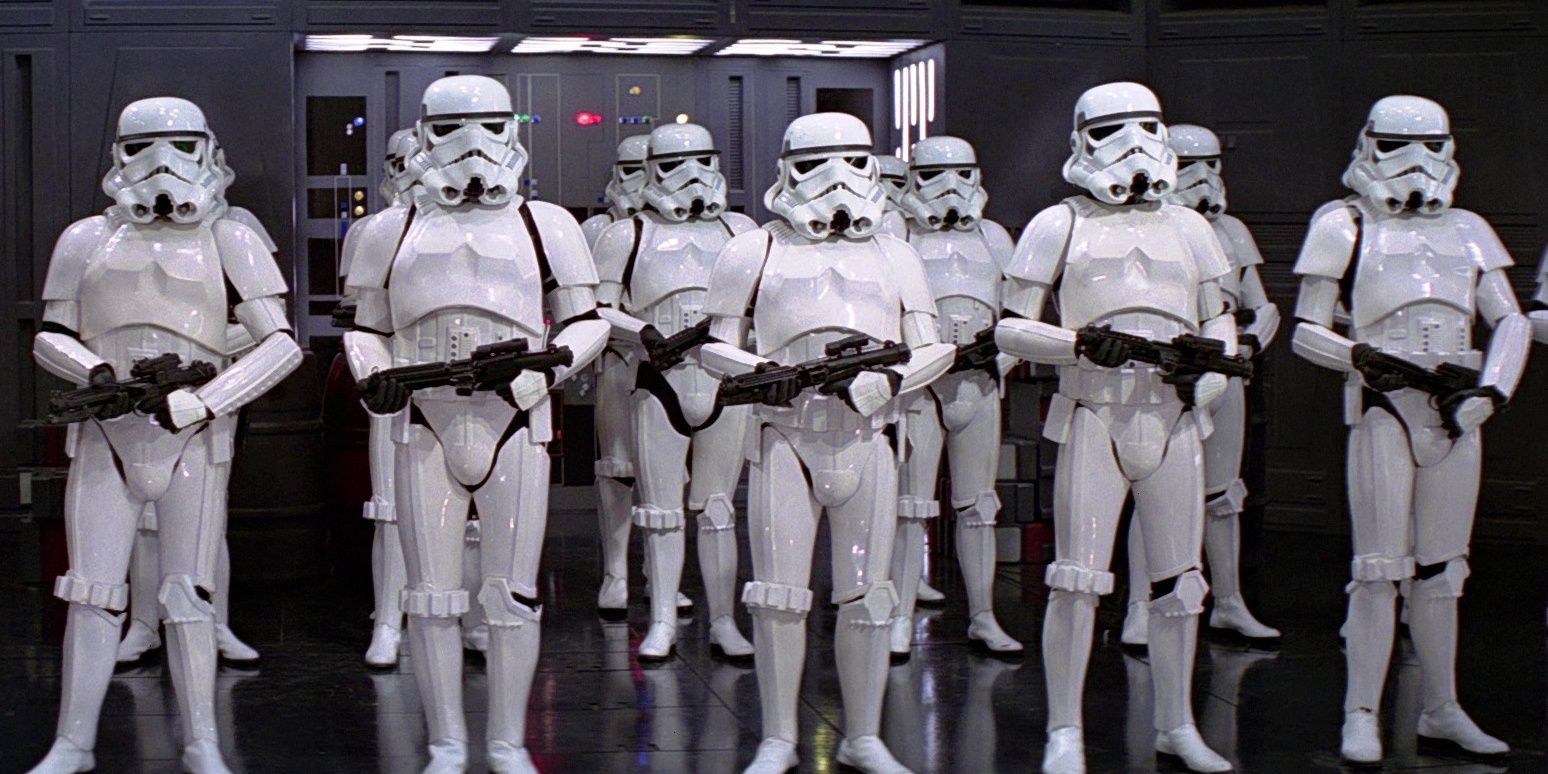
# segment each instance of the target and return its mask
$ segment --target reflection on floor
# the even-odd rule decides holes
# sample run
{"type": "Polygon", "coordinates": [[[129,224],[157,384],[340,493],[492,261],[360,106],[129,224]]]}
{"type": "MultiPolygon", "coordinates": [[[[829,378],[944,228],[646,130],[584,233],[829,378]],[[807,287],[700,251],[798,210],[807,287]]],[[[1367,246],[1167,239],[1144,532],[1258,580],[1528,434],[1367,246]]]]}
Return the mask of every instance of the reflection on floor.
{"type": "MultiPolygon", "coordinates": [[[[603,625],[592,613],[598,570],[590,513],[555,513],[544,566],[544,648],[527,736],[534,759],[547,772],[733,772],[748,761],[759,739],[756,685],[752,671],[712,659],[698,618],[687,624],[677,657],[660,667],[642,668],[632,655],[647,621],[637,575],[629,624],[603,625]]],[[[256,670],[222,668],[218,682],[223,745],[234,768],[244,772],[417,772],[424,762],[425,732],[408,660],[396,671],[370,672],[360,660],[369,635],[369,583],[365,576],[318,587],[236,587],[233,626],[265,656],[256,670]]],[[[1262,653],[1213,640],[1199,649],[1195,703],[1204,737],[1247,773],[1336,770],[1344,666],[1338,639],[1347,548],[1340,538],[1275,534],[1266,537],[1256,611],[1288,634],[1280,653],[1262,653]]],[[[916,626],[923,641],[910,661],[890,670],[884,736],[901,761],[922,772],[1026,772],[1040,759],[1045,713],[1038,644],[1044,589],[1039,566],[1005,566],[1000,573],[999,611],[1006,629],[1028,643],[1028,659],[1010,664],[983,657],[966,645],[962,590],[950,566],[935,574],[950,603],[944,611],[921,610],[916,626]]],[[[1536,548],[1484,546],[1476,550],[1464,610],[1461,680],[1463,702],[1484,729],[1509,741],[1518,752],[1505,763],[1485,764],[1420,756],[1415,747],[1419,679],[1411,648],[1401,643],[1384,715],[1390,771],[1481,772],[1548,770],[1542,559],[1536,548]]],[[[1,595],[0,656],[0,772],[24,771],[51,742],[57,703],[59,652],[41,588],[10,586],[1,595]]],[[[1119,598],[1104,604],[1088,686],[1086,736],[1092,772],[1153,771],[1148,666],[1118,646],[1119,598]]],[[[157,654],[145,665],[118,673],[108,696],[97,754],[100,772],[176,772],[177,726],[169,679],[157,654]]],[[[803,771],[828,771],[841,731],[831,646],[832,612],[814,613],[802,722],[803,771]]],[[[483,664],[470,657],[467,675],[474,771],[482,771],[483,664]]],[[[703,604],[691,557],[685,589],[703,604]]]]}

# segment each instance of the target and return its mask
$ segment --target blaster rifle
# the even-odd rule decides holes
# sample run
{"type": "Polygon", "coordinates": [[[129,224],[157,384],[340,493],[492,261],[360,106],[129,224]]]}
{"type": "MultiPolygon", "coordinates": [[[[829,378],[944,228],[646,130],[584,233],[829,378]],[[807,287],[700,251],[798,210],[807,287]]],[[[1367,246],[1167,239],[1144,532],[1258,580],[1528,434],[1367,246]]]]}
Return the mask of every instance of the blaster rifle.
{"type": "Polygon", "coordinates": [[[953,363],[947,373],[977,370],[984,370],[993,373],[1000,350],[995,341],[995,326],[991,326],[978,332],[971,343],[958,346],[953,363]]]}
{"type": "Polygon", "coordinates": [[[458,395],[466,396],[478,391],[502,391],[508,389],[511,381],[524,370],[549,370],[573,364],[573,355],[568,346],[551,346],[542,351],[530,352],[527,339],[518,338],[477,347],[468,359],[397,367],[373,373],[359,382],[358,387],[363,395],[373,395],[382,381],[389,379],[405,388],[410,392],[446,386],[454,387],[458,395]]]}
{"type": "Polygon", "coordinates": [[[48,422],[55,424],[68,424],[92,418],[108,419],[138,409],[147,413],[154,412],[170,393],[179,389],[200,387],[212,380],[217,372],[214,364],[196,360],[184,366],[177,353],[166,353],[155,357],[138,360],[132,365],[129,380],[88,385],[76,389],[52,392],[49,403],[48,422]]]}
{"type": "Polygon", "coordinates": [[[1124,344],[1129,360],[1155,366],[1160,373],[1162,382],[1176,386],[1180,397],[1190,407],[1193,403],[1193,385],[1205,374],[1216,373],[1249,380],[1254,372],[1251,360],[1239,355],[1226,355],[1224,342],[1192,334],[1180,334],[1168,342],[1151,340],[1144,337],[1112,330],[1110,326],[1087,325],[1077,335],[1077,354],[1088,355],[1107,340],[1124,344]]]}
{"type": "Polygon", "coordinates": [[[659,370],[664,371],[677,365],[683,361],[688,352],[710,340],[710,318],[706,317],[695,324],[668,337],[648,340],[644,342],[648,362],[659,370]]]}
{"type": "Polygon", "coordinates": [[[907,344],[884,342],[872,349],[864,349],[869,340],[864,334],[855,334],[827,344],[824,357],[792,365],[762,364],[749,373],[722,377],[718,398],[722,405],[730,406],[762,403],[766,405],[784,406],[803,390],[815,388],[826,394],[832,394],[863,371],[880,369],[908,361],[910,350],[907,344]]]}
{"type": "Polygon", "coordinates": [[[1504,403],[1504,396],[1495,388],[1479,388],[1480,371],[1454,363],[1441,363],[1433,369],[1429,369],[1395,355],[1389,354],[1369,345],[1357,344],[1352,353],[1352,361],[1372,389],[1383,393],[1405,388],[1416,389],[1431,396],[1432,403],[1441,415],[1442,425],[1453,440],[1463,434],[1456,418],[1456,411],[1465,399],[1472,396],[1489,397],[1497,406],[1504,403]]]}

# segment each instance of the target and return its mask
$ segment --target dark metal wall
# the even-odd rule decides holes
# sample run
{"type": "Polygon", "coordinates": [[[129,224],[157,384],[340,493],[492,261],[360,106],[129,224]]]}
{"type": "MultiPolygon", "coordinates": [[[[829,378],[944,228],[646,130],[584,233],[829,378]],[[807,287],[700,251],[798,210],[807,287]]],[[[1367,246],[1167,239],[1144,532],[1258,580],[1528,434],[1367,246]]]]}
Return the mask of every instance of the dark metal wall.
{"type": "MultiPolygon", "coordinates": [[[[439,33],[687,33],[720,37],[889,37],[941,41],[944,129],[977,143],[991,193],[990,215],[1014,229],[1068,192],[1057,171],[1067,152],[1070,108],[1081,89],[1116,77],[1146,80],[1158,90],[1171,120],[1211,124],[1223,135],[1233,211],[1252,225],[1270,261],[1264,277],[1287,313],[1295,290],[1289,267],[1311,210],[1340,193],[1337,180],[1368,103],[1381,94],[1406,90],[1439,99],[1454,113],[1464,174],[1458,202],[1489,217],[1518,259],[1517,287],[1526,295],[1546,232],[1548,157],[1537,135],[1548,107],[1548,3],[1522,0],[656,0],[35,0],[0,0],[0,309],[7,321],[0,334],[0,511],[22,506],[18,472],[43,455],[42,434],[18,426],[36,414],[38,393],[27,348],[39,310],[35,302],[52,240],[67,223],[105,206],[98,188],[114,114],[127,100],[156,93],[178,92],[205,106],[240,176],[231,198],[255,210],[273,232],[289,269],[297,242],[292,213],[298,185],[296,34],[308,32],[439,33]]],[[[1268,410],[1268,517],[1277,524],[1313,529],[1342,529],[1342,440],[1335,380],[1296,361],[1281,342],[1260,380],[1268,410]]],[[[655,72],[673,74],[661,90],[694,101],[693,117],[725,139],[734,133],[728,106],[741,99],[742,185],[731,198],[756,216],[771,152],[789,114],[789,78],[800,78],[799,110],[814,108],[816,87],[847,84],[858,70],[812,61],[708,58],[661,65],[655,72]]],[[[1490,427],[1482,532],[1538,540],[1544,503],[1533,441],[1545,419],[1530,399],[1548,386],[1543,367],[1532,367],[1516,409],[1490,427]]],[[[879,141],[890,104],[886,91],[876,94],[879,141]]],[[[527,65],[502,56],[500,73],[518,75],[527,65]]],[[[885,83],[886,62],[877,62],[868,80],[885,83]]],[[[613,73],[612,64],[575,66],[613,73]]]]}

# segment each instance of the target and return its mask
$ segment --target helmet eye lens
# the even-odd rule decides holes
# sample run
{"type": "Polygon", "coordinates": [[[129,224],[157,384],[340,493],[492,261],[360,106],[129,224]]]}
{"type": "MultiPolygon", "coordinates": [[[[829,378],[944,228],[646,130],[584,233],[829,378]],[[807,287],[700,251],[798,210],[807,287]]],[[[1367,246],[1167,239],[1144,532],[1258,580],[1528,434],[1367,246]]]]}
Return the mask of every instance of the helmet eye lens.
{"type": "Polygon", "coordinates": [[[919,180],[922,182],[931,180],[941,174],[942,170],[926,170],[916,173],[919,180]]]}
{"type": "Polygon", "coordinates": [[[668,173],[681,165],[682,161],[680,160],[670,160],[668,161],[662,161],[657,163],[658,170],[662,173],[668,173]]]}
{"type": "Polygon", "coordinates": [[[792,166],[796,173],[803,175],[810,173],[825,161],[825,159],[806,159],[792,162],[792,166]]]}
{"type": "Polygon", "coordinates": [[[485,122],[482,125],[486,131],[493,135],[500,135],[505,129],[505,122],[485,122]]]}
{"type": "Polygon", "coordinates": [[[869,160],[869,156],[855,155],[857,156],[849,156],[845,157],[845,161],[851,166],[857,169],[865,169],[869,160]]]}
{"type": "Polygon", "coordinates": [[[1200,163],[1198,160],[1181,160],[1178,166],[1179,171],[1188,169],[1200,163]]]}
{"type": "Polygon", "coordinates": [[[1406,141],[1386,139],[1378,139],[1375,144],[1378,152],[1383,153],[1392,153],[1397,151],[1410,144],[1406,141]]]}
{"type": "Polygon", "coordinates": [[[1447,141],[1432,141],[1423,143],[1430,152],[1439,154],[1443,152],[1447,145],[1447,141]]]}
{"type": "Polygon", "coordinates": [[[445,137],[457,130],[461,125],[454,123],[439,123],[437,124],[432,124],[431,129],[432,134],[437,137],[445,137]]]}
{"type": "Polygon", "coordinates": [[[132,157],[137,155],[150,147],[151,142],[132,142],[124,145],[123,150],[126,157],[132,157]]]}
{"type": "Polygon", "coordinates": [[[642,167],[636,164],[620,164],[619,167],[621,174],[627,177],[637,174],[641,171],[642,167]]]}
{"type": "Polygon", "coordinates": [[[962,169],[957,172],[959,177],[965,180],[970,180],[973,176],[973,170],[967,169],[962,169]]]}
{"type": "Polygon", "coordinates": [[[193,140],[175,140],[171,143],[176,150],[183,153],[191,154],[197,151],[197,141],[193,140]]]}
{"type": "Polygon", "coordinates": [[[1217,159],[1212,159],[1206,162],[1205,162],[1209,169],[1216,171],[1218,171],[1220,167],[1220,161],[1217,159]]]}
{"type": "Polygon", "coordinates": [[[1149,134],[1154,135],[1158,134],[1159,130],[1159,123],[1154,121],[1149,121],[1145,122],[1141,122],[1140,126],[1142,130],[1149,134]]]}
{"type": "Polygon", "coordinates": [[[1091,128],[1086,131],[1091,140],[1099,142],[1116,133],[1122,126],[1115,124],[1111,125],[1091,128]]]}

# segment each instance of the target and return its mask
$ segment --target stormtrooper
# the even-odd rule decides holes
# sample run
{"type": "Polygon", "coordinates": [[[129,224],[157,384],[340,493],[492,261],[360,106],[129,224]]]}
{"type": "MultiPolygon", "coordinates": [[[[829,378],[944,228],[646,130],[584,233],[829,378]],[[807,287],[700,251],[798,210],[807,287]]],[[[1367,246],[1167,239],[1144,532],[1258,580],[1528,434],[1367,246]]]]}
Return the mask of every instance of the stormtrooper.
{"type": "MultiPolygon", "coordinates": [[[[130,566],[130,622],[119,645],[116,659],[119,664],[136,663],[148,652],[162,646],[158,627],[162,616],[156,597],[161,577],[155,505],[148,503],[141,514],[130,566]]],[[[215,609],[215,637],[219,656],[226,661],[241,663],[256,661],[260,654],[252,647],[238,638],[229,625],[230,554],[227,542],[223,537],[217,558],[215,584],[211,600],[215,609]]],[[[279,249],[255,215],[245,208],[228,204],[226,193],[237,175],[227,163],[224,149],[212,133],[210,139],[215,162],[222,176],[212,215],[215,219],[230,219],[251,229],[272,256],[279,249]]],[[[255,344],[245,327],[239,323],[229,323],[227,327],[226,357],[233,359],[241,356],[255,344]]],[[[115,199],[122,178],[110,173],[104,180],[104,192],[115,199]]],[[[236,423],[230,423],[227,429],[233,434],[230,443],[235,444],[236,423]]]]}
{"type": "MultiPolygon", "coordinates": [[[[374,604],[372,636],[363,660],[368,666],[386,668],[397,664],[401,645],[403,614],[399,601],[406,573],[394,502],[394,449],[390,416],[370,414],[367,447],[372,496],[362,507],[363,517],[375,523],[371,557],[374,604]]],[[[388,217],[401,225],[410,220],[406,209],[412,206],[412,188],[415,182],[407,163],[419,149],[414,128],[396,130],[388,139],[379,192],[387,209],[366,216],[354,224],[345,235],[339,274],[347,278],[352,267],[359,259],[363,235],[370,232],[369,223],[375,218],[388,217]]],[[[347,292],[341,304],[354,306],[358,300],[347,292]]]]}
{"type": "Polygon", "coordinates": [[[1084,772],[1081,696],[1099,597],[1114,590],[1109,566],[1121,509],[1130,493],[1143,528],[1153,600],[1148,632],[1154,688],[1155,750],[1196,771],[1228,771],[1232,765],[1207,747],[1196,728],[1191,707],[1191,680],[1199,614],[1208,590],[1199,566],[1204,513],[1201,436],[1208,434],[1208,408],[1228,387],[1224,374],[1210,371],[1179,379],[1138,358],[1146,347],[1213,344],[1224,357],[1235,355],[1237,334],[1233,317],[1225,312],[1221,285],[1232,269],[1209,223],[1195,211],[1164,202],[1176,183],[1176,163],[1157,97],[1141,84],[1120,82],[1087,89],[1075,105],[1070,157],[1062,168],[1065,180],[1088,191],[1038,213],[1026,227],[1007,270],[1005,313],[995,338],[1003,352],[1059,368],[1059,387],[1050,404],[1043,435],[1060,445],[1054,492],[1056,559],[1045,572],[1051,592],[1043,632],[1043,652],[1049,699],[1049,737],[1042,764],[1044,772],[1084,772]],[[1060,325],[1039,322],[1050,295],[1055,296],[1060,325]]]}
{"type": "Polygon", "coordinates": [[[904,206],[904,200],[909,187],[909,171],[907,162],[893,155],[877,155],[876,159],[879,167],[879,182],[886,195],[886,206],[879,232],[900,239],[907,239],[907,211],[904,206]]]}
{"type": "Polygon", "coordinates": [[[950,469],[958,558],[964,576],[970,619],[968,639],[1000,655],[1020,654],[1023,645],[1003,631],[994,617],[992,587],[996,564],[995,522],[1000,505],[995,490],[1001,424],[999,378],[1015,361],[992,353],[993,328],[1000,317],[1002,273],[1014,246],[1004,227],[981,216],[987,200],[973,146],[958,137],[938,136],[922,140],[913,147],[908,170],[910,178],[902,201],[909,215],[905,236],[922,260],[938,312],[939,338],[962,351],[951,371],[904,401],[907,456],[900,472],[897,537],[891,572],[901,600],[891,627],[890,648],[895,657],[906,657],[910,649],[913,615],[922,565],[926,520],[939,514],[936,487],[943,449],[950,469]],[[990,337],[985,357],[973,357],[975,337],[990,337]]]}
{"type": "MultiPolygon", "coordinates": [[[[598,514],[603,570],[597,604],[599,615],[606,621],[621,621],[626,617],[628,598],[628,546],[633,514],[632,500],[635,472],[633,460],[632,393],[635,387],[637,354],[633,347],[610,347],[597,357],[596,429],[599,452],[594,468],[599,494],[598,514]]],[[[634,135],[623,139],[617,147],[617,158],[604,193],[611,206],[608,211],[589,218],[581,224],[589,245],[595,250],[598,238],[609,225],[636,216],[646,205],[643,192],[647,177],[646,158],[649,151],[649,135],[634,135]]],[[[678,609],[691,608],[692,602],[684,595],[675,596],[678,609]]]]}
{"type": "Polygon", "coordinates": [[[470,609],[470,594],[463,586],[462,543],[469,510],[476,506],[483,524],[480,588],[476,596],[489,627],[487,756],[492,771],[535,772],[524,744],[525,714],[538,655],[541,608],[536,581],[545,526],[550,463],[545,445],[553,436],[549,388],[589,364],[604,344],[609,326],[595,317],[595,274],[579,224],[556,204],[523,201],[516,189],[527,155],[517,141],[510,97],[502,83],[486,77],[463,75],[440,78],[425,90],[416,129],[419,149],[407,165],[417,179],[410,223],[408,208],[390,208],[367,222],[346,285],[359,300],[354,330],[345,335],[345,351],[371,413],[390,416],[395,452],[395,506],[406,564],[406,585],[401,594],[418,688],[427,717],[431,773],[466,770],[468,733],[463,710],[460,617],[470,609]],[[550,352],[567,346],[571,364],[522,368],[504,384],[476,380],[467,388],[451,385],[411,389],[398,367],[473,362],[496,343],[550,352]],[[546,319],[564,327],[550,342],[546,319]]]}
{"type": "Polygon", "coordinates": [[[796,765],[797,708],[806,648],[806,620],[814,600],[809,577],[818,522],[824,511],[830,519],[836,628],[834,643],[846,727],[837,762],[870,772],[905,772],[878,736],[888,661],[887,633],[898,599],[889,572],[896,520],[898,407],[895,398],[921,389],[949,367],[955,347],[939,342],[934,304],[919,258],[904,241],[877,234],[885,207],[869,132],[859,119],[837,112],[799,117],[785,129],[777,177],[763,201],[781,220],[731,239],[716,259],[705,306],[714,340],[699,352],[704,367],[720,375],[782,374],[755,408],[746,452],[750,465],[748,522],[755,580],[745,585],[742,598],[752,615],[764,738],[748,772],[781,772],[796,765]],[[905,343],[909,354],[889,368],[863,370],[820,391],[800,390],[783,368],[825,357],[833,343],[859,341],[905,343]],[[757,351],[741,348],[751,325],[757,351]]]}
{"type": "Polygon", "coordinates": [[[1513,262],[1489,225],[1476,214],[1450,206],[1459,171],[1447,112],[1432,100],[1401,95],[1382,98],[1372,107],[1342,181],[1359,197],[1325,209],[1310,227],[1294,272],[1301,278],[1292,346],[1302,358],[1345,375],[1345,422],[1349,425],[1348,474],[1354,551],[1344,636],[1348,674],[1341,753],[1349,762],[1372,763],[1382,759],[1378,714],[1395,633],[1394,603],[1405,580],[1408,623],[1424,680],[1423,710],[1417,726],[1420,739],[1448,743],[1476,755],[1506,755],[1507,744],[1482,732],[1458,705],[1455,684],[1458,604],[1469,570],[1466,556],[1481,476],[1480,426],[1508,400],[1520,378],[1533,331],[1521,312],[1506,273],[1513,262]],[[1475,348],[1473,332],[1475,316],[1494,328],[1486,352],[1475,348]],[[1351,319],[1347,327],[1335,328],[1334,310],[1341,300],[1351,319]]]}
{"type": "MultiPolygon", "coordinates": [[[[1244,379],[1232,377],[1225,393],[1209,408],[1214,431],[1204,440],[1205,552],[1209,565],[1213,602],[1209,623],[1210,628],[1232,631],[1253,640],[1278,639],[1280,632],[1259,622],[1247,608],[1239,583],[1240,515],[1248,492],[1240,474],[1247,424],[1247,403],[1244,379]]],[[[1168,202],[1197,211],[1209,221],[1232,263],[1232,273],[1219,280],[1227,310],[1239,322],[1238,352],[1252,357],[1267,349],[1280,325],[1279,310],[1267,297],[1255,266],[1264,263],[1250,232],[1240,220],[1225,213],[1226,193],[1220,174],[1221,148],[1218,138],[1205,127],[1183,124],[1168,126],[1169,146],[1178,158],[1178,181],[1168,202]]],[[[1145,645],[1148,639],[1149,583],[1131,581],[1129,604],[1120,639],[1127,645],[1145,645]]],[[[1141,525],[1134,519],[1128,534],[1130,579],[1144,579],[1148,573],[1141,525]]]]}
{"type": "Polygon", "coordinates": [[[128,592],[125,581],[139,519],[147,504],[155,505],[159,538],[159,602],[168,642],[167,661],[178,700],[183,742],[182,767],[191,772],[228,772],[220,755],[214,711],[216,642],[214,593],[226,511],[224,501],[231,459],[231,428],[239,408],[266,392],[300,364],[301,356],[284,315],[285,283],[262,236],[235,220],[219,217],[223,175],[215,160],[212,136],[202,111],[184,99],[162,97],[135,101],[121,112],[112,149],[114,167],[103,187],[116,193],[113,208],[69,226],[56,244],[44,288],[44,323],[34,342],[34,356],[42,368],[76,385],[110,386],[129,376],[134,365],[153,356],[177,355],[185,365],[202,360],[219,373],[199,387],[175,389],[154,407],[124,397],[69,428],[67,447],[72,458],[65,513],[70,569],[55,583],[55,595],[69,603],[61,680],[62,700],[56,741],[34,773],[90,771],[99,715],[111,675],[128,592]],[[229,362],[227,320],[233,313],[256,344],[240,361],[229,362]]]}
{"type": "Polygon", "coordinates": [[[703,331],[705,293],[715,259],[724,243],[757,227],[748,216],[726,211],[726,188],[710,132],[695,124],[668,124],[649,134],[643,211],[608,226],[593,248],[600,281],[598,296],[603,318],[613,325],[616,339],[643,350],[632,395],[632,435],[641,452],[634,459],[639,502],[633,509],[633,524],[644,530],[651,599],[651,625],[637,652],[642,660],[661,660],[670,656],[677,637],[677,598],[685,551],[684,487],[689,486],[687,509],[698,512],[698,556],[708,602],[711,646],[729,658],[750,658],[753,648],[739,632],[733,619],[737,560],[733,496],[743,466],[741,454],[749,413],[745,405],[716,410],[717,380],[694,362],[687,362],[696,325],[703,331]]]}

